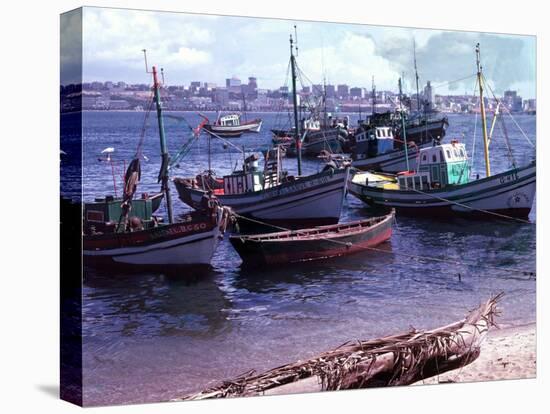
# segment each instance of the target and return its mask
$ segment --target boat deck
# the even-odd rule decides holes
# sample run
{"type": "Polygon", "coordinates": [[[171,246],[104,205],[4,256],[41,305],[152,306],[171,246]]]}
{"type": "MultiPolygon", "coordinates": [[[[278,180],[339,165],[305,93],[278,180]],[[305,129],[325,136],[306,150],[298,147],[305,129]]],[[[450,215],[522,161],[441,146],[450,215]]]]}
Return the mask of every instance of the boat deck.
{"type": "Polygon", "coordinates": [[[398,190],[399,187],[396,176],[388,174],[382,174],[367,172],[359,172],[354,175],[352,179],[352,183],[365,186],[368,185],[374,187],[385,189],[394,190],[398,190]]]}
{"type": "Polygon", "coordinates": [[[321,226],[308,229],[296,230],[254,235],[235,235],[230,237],[251,241],[268,242],[277,242],[313,240],[331,238],[345,237],[361,233],[368,229],[372,228],[387,219],[387,216],[383,216],[334,225],[321,226]]]}

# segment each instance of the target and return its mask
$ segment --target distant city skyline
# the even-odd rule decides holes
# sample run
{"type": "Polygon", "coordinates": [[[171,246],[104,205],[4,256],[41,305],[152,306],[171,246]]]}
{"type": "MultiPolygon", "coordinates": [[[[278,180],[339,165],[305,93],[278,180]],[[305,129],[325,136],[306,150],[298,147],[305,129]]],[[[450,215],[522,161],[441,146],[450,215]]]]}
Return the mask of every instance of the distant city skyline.
{"type": "Polygon", "coordinates": [[[398,77],[403,76],[408,93],[414,93],[413,39],[416,44],[416,55],[421,88],[430,80],[435,94],[450,95],[473,91],[475,86],[475,43],[480,42],[485,76],[497,95],[503,95],[505,90],[515,90],[525,99],[536,98],[536,38],[532,36],[450,31],[318,22],[311,22],[258,18],[200,15],[178,13],[85,7],[83,14],[83,82],[120,80],[132,84],[149,83],[149,79],[145,72],[142,49],[147,49],[149,64],[164,67],[167,85],[187,85],[194,81],[213,82],[219,87],[225,87],[226,79],[234,76],[244,81],[252,76],[256,78],[260,88],[275,89],[288,84],[289,34],[294,35],[294,24],[298,33],[298,64],[311,83],[355,86],[369,88],[373,75],[378,90],[396,90],[398,77]]]}

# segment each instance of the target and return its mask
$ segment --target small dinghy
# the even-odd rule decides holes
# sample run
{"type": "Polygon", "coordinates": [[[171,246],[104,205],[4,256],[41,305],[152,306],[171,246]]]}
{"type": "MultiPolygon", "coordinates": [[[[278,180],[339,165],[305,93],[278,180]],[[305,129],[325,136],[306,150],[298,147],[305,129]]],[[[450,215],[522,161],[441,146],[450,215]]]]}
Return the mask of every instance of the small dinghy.
{"type": "Polygon", "coordinates": [[[388,215],[345,223],[311,228],[307,229],[251,235],[232,235],[229,240],[246,265],[256,265],[288,263],[328,258],[360,252],[386,241],[391,237],[394,213],[393,211],[388,215]]]}

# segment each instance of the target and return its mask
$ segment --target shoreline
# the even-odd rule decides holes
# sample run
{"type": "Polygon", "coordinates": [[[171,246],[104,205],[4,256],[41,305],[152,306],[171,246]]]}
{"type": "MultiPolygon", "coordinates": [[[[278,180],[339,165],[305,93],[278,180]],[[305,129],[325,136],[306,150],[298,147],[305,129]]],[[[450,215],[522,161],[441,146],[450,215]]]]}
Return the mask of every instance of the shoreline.
{"type": "Polygon", "coordinates": [[[447,372],[441,375],[421,381],[414,385],[450,383],[463,383],[485,381],[520,379],[536,378],[537,370],[536,362],[537,358],[536,329],[535,322],[523,325],[505,327],[500,329],[492,328],[481,346],[480,356],[472,363],[459,369],[447,372]]]}

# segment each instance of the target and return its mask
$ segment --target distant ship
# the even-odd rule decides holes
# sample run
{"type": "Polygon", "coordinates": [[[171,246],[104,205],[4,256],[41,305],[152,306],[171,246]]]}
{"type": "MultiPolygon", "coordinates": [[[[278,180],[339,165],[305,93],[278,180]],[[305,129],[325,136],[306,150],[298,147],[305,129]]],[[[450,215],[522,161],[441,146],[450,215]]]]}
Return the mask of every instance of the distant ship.
{"type": "Polygon", "coordinates": [[[204,129],[208,132],[211,132],[223,137],[240,137],[243,133],[250,132],[260,133],[263,120],[259,119],[260,118],[249,121],[242,122],[240,114],[229,114],[218,118],[216,122],[212,123],[208,123],[204,125],[204,129]]]}
{"type": "MultiPolygon", "coordinates": [[[[401,114],[396,112],[387,112],[385,113],[376,113],[370,116],[367,121],[360,123],[351,141],[351,154],[354,167],[363,170],[373,170],[392,173],[396,173],[404,170],[406,165],[402,127],[401,114]]],[[[435,143],[440,143],[445,135],[448,124],[447,117],[434,114],[430,117],[418,115],[404,120],[406,133],[406,140],[409,146],[408,153],[409,164],[414,168],[419,149],[430,147],[435,143]]]]}

